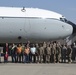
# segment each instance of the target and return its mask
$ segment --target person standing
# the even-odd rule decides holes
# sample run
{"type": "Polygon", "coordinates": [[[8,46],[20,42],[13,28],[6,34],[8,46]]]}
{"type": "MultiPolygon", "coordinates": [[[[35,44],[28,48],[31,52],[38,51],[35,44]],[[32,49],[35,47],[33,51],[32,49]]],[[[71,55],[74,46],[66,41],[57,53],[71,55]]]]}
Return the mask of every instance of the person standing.
{"type": "Polygon", "coordinates": [[[30,62],[29,59],[30,48],[28,44],[27,46],[26,44],[24,52],[25,58],[24,63],[29,63],[30,62]]]}
{"type": "Polygon", "coordinates": [[[74,63],[76,56],[76,43],[73,44],[72,53],[72,60],[74,63]]]}
{"type": "Polygon", "coordinates": [[[56,44],[54,44],[56,43],[52,44],[51,53],[51,62],[54,63],[56,62],[56,44]]]}
{"type": "Polygon", "coordinates": [[[70,45],[67,47],[67,53],[68,63],[71,63],[71,61],[72,49],[70,45]]]}
{"type": "Polygon", "coordinates": [[[50,45],[48,44],[46,48],[46,59],[47,63],[50,63],[50,61],[51,49],[50,45]]]}
{"type": "Polygon", "coordinates": [[[37,61],[35,62],[39,63],[39,45],[40,44],[36,43],[36,53],[37,61]]]}
{"type": "Polygon", "coordinates": [[[40,44],[39,52],[40,58],[40,63],[44,62],[43,61],[43,60],[44,48],[42,44],[40,44]]]}
{"type": "Polygon", "coordinates": [[[17,49],[17,62],[21,63],[21,56],[22,48],[21,44],[18,44],[17,49]]]}
{"type": "Polygon", "coordinates": [[[11,53],[12,63],[15,62],[16,62],[16,54],[17,56],[16,51],[16,45],[13,43],[11,50],[11,53]]]}
{"type": "Polygon", "coordinates": [[[1,48],[0,50],[0,64],[1,62],[1,48]]]}
{"type": "Polygon", "coordinates": [[[36,63],[36,48],[34,44],[32,44],[32,47],[30,49],[32,56],[33,61],[31,62],[36,63]]]}
{"type": "Polygon", "coordinates": [[[22,44],[22,48],[21,53],[22,63],[24,63],[24,52],[25,48],[24,44],[22,44]]]}
{"type": "Polygon", "coordinates": [[[60,59],[61,49],[58,43],[56,45],[56,63],[59,63],[60,61],[60,59]]]}
{"type": "MultiPolygon", "coordinates": [[[[8,50],[9,52],[8,48],[9,50],[8,46],[8,42],[7,44],[6,42],[3,48],[4,58],[4,63],[6,59],[5,55],[7,54],[8,56],[8,50]]],[[[8,58],[7,59],[8,61],[8,58]]]]}
{"type": "Polygon", "coordinates": [[[43,63],[46,63],[46,46],[47,46],[46,42],[43,42],[43,49],[44,47],[43,52],[43,63]]]}
{"type": "Polygon", "coordinates": [[[8,61],[8,53],[7,50],[4,56],[4,63],[7,63],[8,61]]]}
{"type": "Polygon", "coordinates": [[[66,53],[67,49],[66,45],[63,45],[62,47],[61,54],[62,62],[66,63],[66,53]]]}

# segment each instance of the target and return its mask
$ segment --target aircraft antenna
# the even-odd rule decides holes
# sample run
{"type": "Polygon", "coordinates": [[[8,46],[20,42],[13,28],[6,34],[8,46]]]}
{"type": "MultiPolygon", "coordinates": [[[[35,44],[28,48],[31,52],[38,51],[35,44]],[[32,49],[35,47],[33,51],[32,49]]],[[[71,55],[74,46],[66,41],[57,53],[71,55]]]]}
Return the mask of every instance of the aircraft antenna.
{"type": "Polygon", "coordinates": [[[21,10],[23,12],[27,11],[26,10],[24,6],[21,10]]]}

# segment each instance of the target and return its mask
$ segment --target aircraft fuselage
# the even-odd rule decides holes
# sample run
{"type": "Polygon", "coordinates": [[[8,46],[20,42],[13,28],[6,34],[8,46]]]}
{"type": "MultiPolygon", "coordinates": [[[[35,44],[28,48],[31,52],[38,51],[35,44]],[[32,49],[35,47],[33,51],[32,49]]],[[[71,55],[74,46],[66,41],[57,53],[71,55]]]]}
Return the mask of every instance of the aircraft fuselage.
{"type": "MultiPolygon", "coordinates": [[[[64,38],[72,34],[73,30],[73,27],[70,25],[59,20],[59,17],[63,16],[61,15],[58,14],[58,16],[54,17],[50,15],[52,15],[50,11],[38,9],[34,9],[30,8],[29,9],[25,9],[25,11],[21,11],[23,10],[20,8],[16,9],[18,8],[14,9],[16,8],[5,8],[1,9],[0,7],[0,41],[1,43],[8,42],[25,42],[26,40],[33,41],[37,40],[41,41],[48,40],[52,40],[57,39],[64,38]],[[45,16],[43,11],[45,11],[46,15],[45,16]],[[4,10],[8,10],[7,12],[4,10]],[[40,13],[41,11],[41,15],[40,13]]],[[[57,13],[55,14],[57,15],[57,13]]]]}

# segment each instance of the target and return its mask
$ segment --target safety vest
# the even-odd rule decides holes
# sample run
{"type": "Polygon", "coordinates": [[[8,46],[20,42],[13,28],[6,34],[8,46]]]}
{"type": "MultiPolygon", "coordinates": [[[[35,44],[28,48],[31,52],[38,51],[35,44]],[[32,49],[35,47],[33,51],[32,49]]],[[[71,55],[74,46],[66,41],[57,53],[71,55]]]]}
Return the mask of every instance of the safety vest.
{"type": "Polygon", "coordinates": [[[22,49],[22,47],[17,47],[17,53],[21,53],[22,49]]]}
{"type": "Polygon", "coordinates": [[[25,52],[25,54],[29,54],[30,52],[29,48],[25,48],[24,54],[25,52]]]}

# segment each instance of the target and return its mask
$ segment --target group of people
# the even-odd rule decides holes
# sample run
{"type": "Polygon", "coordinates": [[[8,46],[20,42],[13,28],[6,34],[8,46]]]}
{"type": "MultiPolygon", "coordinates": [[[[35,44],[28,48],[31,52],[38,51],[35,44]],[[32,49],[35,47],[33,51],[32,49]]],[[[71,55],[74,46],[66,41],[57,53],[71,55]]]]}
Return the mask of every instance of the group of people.
{"type": "MultiPolygon", "coordinates": [[[[65,45],[67,44],[61,45],[60,42],[53,41],[55,42],[50,42],[36,43],[27,43],[23,44],[21,43],[17,44],[13,44],[10,46],[11,58],[12,63],[66,63],[66,62],[70,63],[74,61],[75,61],[76,55],[76,44],[75,43],[72,45],[65,45]]],[[[5,62],[8,62],[8,54],[6,49],[6,54],[5,52],[6,58],[5,57],[4,55],[5,62]]]]}

